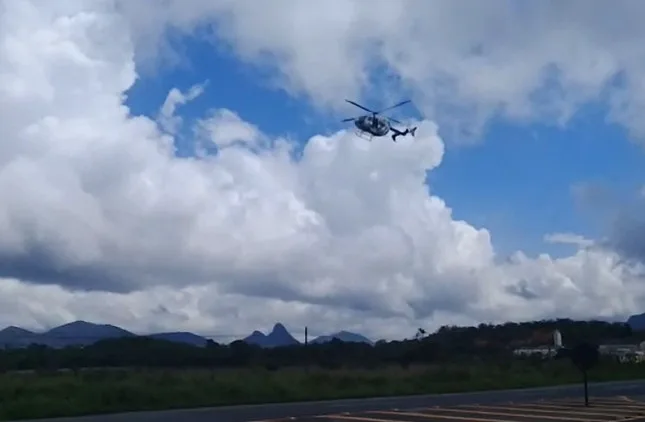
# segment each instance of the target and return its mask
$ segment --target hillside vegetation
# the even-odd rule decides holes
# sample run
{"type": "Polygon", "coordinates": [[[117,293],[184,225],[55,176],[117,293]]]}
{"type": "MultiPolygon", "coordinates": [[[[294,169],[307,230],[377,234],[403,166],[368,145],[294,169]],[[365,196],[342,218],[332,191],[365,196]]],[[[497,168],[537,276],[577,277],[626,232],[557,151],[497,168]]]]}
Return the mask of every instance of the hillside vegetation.
{"type": "MultiPolygon", "coordinates": [[[[239,341],[223,346],[211,341],[204,348],[152,338],[134,337],[103,340],[89,346],[54,349],[42,346],[0,351],[0,415],[3,420],[136,410],[266,402],[446,392],[539,386],[580,381],[580,375],[566,359],[549,360],[515,358],[512,353],[513,348],[543,345],[551,342],[552,330],[557,327],[568,345],[584,340],[600,343],[641,341],[642,333],[635,333],[625,324],[561,320],[473,327],[445,327],[427,336],[421,329],[415,339],[371,344],[334,341],[321,344],[299,345],[266,349],[239,341]]],[[[591,380],[631,379],[645,377],[645,365],[617,363],[608,358],[590,372],[591,380]]]]}

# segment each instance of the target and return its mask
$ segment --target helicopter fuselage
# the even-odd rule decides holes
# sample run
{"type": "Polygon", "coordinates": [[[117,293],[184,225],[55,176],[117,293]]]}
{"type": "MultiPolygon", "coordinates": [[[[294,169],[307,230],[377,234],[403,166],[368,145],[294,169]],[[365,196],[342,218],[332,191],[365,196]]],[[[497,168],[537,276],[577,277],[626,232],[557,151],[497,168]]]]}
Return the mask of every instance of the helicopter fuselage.
{"type": "Polygon", "coordinates": [[[373,136],[379,137],[384,136],[388,134],[391,128],[389,123],[386,119],[379,116],[365,115],[358,118],[354,121],[355,126],[361,131],[371,134],[373,136]]]}

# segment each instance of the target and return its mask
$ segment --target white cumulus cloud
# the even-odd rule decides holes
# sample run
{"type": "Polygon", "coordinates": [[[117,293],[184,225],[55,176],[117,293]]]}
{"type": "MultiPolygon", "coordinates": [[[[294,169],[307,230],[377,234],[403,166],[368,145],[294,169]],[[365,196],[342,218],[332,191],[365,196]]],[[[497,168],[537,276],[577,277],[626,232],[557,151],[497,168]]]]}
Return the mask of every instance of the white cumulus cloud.
{"type": "Polygon", "coordinates": [[[375,93],[370,71],[376,66],[386,67],[392,75],[383,95],[391,94],[387,87],[412,89],[416,102],[428,117],[441,123],[441,127],[451,140],[463,141],[477,136],[488,119],[496,115],[523,120],[539,119],[562,124],[585,102],[607,100],[610,107],[608,119],[624,124],[636,138],[645,139],[645,125],[641,117],[645,110],[645,47],[641,41],[645,35],[641,17],[645,11],[645,3],[626,0],[589,3],[584,0],[542,1],[529,4],[514,0],[492,0],[474,3],[461,0],[414,0],[388,1],[332,0],[316,4],[294,0],[278,0],[270,3],[251,0],[167,0],[164,8],[149,9],[144,2],[122,1],[122,8],[133,28],[136,40],[147,40],[147,57],[151,56],[151,41],[168,28],[191,33],[197,28],[211,28],[222,39],[227,40],[241,59],[262,65],[271,64],[277,70],[275,82],[295,93],[306,94],[320,106],[340,108],[342,96],[354,97],[363,92],[375,93]]]}
{"type": "MultiPolygon", "coordinates": [[[[187,159],[174,156],[172,132],[162,120],[175,116],[174,106],[200,92],[172,91],[157,121],[128,113],[123,94],[135,83],[139,50],[162,34],[154,22],[170,22],[185,29],[221,15],[231,18],[227,33],[235,38],[243,55],[275,48],[292,84],[325,101],[325,93],[353,87],[363,79],[364,42],[385,39],[380,48],[396,59],[409,83],[448,71],[461,79],[454,99],[484,109],[504,103],[516,115],[528,112],[528,89],[539,84],[538,62],[520,62],[519,47],[547,48],[546,38],[508,37],[511,27],[478,23],[485,18],[506,20],[499,1],[457,17],[456,8],[444,6],[427,11],[423,3],[376,3],[372,9],[357,2],[332,2],[319,11],[314,4],[284,13],[290,2],[275,2],[266,11],[260,2],[168,2],[168,11],[152,10],[149,22],[138,8],[144,2],[78,1],[31,2],[0,1],[0,323],[42,327],[79,318],[117,324],[134,330],[187,329],[205,333],[241,334],[281,321],[294,330],[307,324],[317,333],[349,328],[374,337],[412,335],[418,326],[554,316],[620,316],[640,310],[645,303],[640,272],[613,252],[586,246],[569,257],[557,259],[544,255],[533,259],[519,252],[505,260],[496,255],[489,231],[454,219],[450,207],[425,186],[426,172],[440,165],[445,147],[434,121],[421,121],[416,139],[370,143],[345,132],[309,138],[300,158],[294,161],[289,141],[269,139],[259,128],[228,109],[211,110],[193,132],[220,147],[218,154],[187,159]],[[494,55],[500,62],[473,64],[457,55],[483,35],[506,40],[494,55]],[[453,38],[459,49],[440,44],[440,39],[453,38]],[[424,42],[425,54],[411,54],[414,47],[424,42]],[[333,44],[328,44],[320,25],[335,23],[325,31],[333,44]],[[493,78],[492,65],[507,63],[493,78]],[[511,87],[492,81],[500,79],[518,83],[511,87]],[[489,33],[496,27],[505,37],[489,33]],[[346,76],[338,79],[341,64],[346,76]],[[367,26],[369,38],[359,33],[367,26]]],[[[574,77],[576,100],[587,96],[608,73],[600,70],[591,82],[574,77]]],[[[425,80],[418,85],[422,96],[445,95],[429,90],[425,80]]]]}
{"type": "Polygon", "coordinates": [[[181,117],[176,114],[177,108],[199,97],[204,91],[206,84],[199,84],[191,87],[186,94],[175,88],[171,89],[166,98],[159,112],[158,120],[162,128],[169,133],[176,135],[183,121],[181,117]]]}

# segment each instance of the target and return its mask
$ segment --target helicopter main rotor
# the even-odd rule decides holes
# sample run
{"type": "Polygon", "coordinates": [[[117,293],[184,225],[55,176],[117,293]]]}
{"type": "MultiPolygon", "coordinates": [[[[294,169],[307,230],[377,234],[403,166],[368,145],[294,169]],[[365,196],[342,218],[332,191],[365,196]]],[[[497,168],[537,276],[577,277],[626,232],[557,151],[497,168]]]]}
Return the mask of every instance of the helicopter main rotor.
{"type": "MultiPolygon", "coordinates": [[[[374,111],[351,100],[345,99],[345,101],[375,116],[380,114],[384,112],[401,106],[411,102],[411,100],[406,100],[386,108],[379,111],[374,111]]],[[[385,118],[398,124],[402,124],[401,122],[388,116],[383,116],[385,118]]],[[[356,120],[356,116],[352,118],[343,119],[342,122],[348,122],[356,120]]]]}

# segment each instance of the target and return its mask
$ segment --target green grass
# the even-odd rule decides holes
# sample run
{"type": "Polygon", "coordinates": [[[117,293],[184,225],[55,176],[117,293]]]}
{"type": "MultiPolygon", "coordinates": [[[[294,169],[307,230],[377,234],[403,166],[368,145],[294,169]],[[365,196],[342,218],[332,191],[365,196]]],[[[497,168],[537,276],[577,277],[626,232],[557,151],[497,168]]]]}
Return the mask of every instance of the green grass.
{"type": "MultiPolygon", "coordinates": [[[[557,362],[531,364],[519,362],[497,366],[491,365],[445,365],[412,367],[406,370],[397,367],[369,370],[353,370],[287,369],[276,371],[259,369],[218,370],[120,370],[73,373],[7,374],[0,376],[0,420],[8,420],[130,411],[290,401],[317,400],[376,396],[455,392],[530,387],[575,383],[580,381],[580,374],[574,370],[569,362],[557,362]]],[[[590,381],[601,381],[645,378],[645,365],[616,365],[598,367],[590,372],[590,381]]]]}

